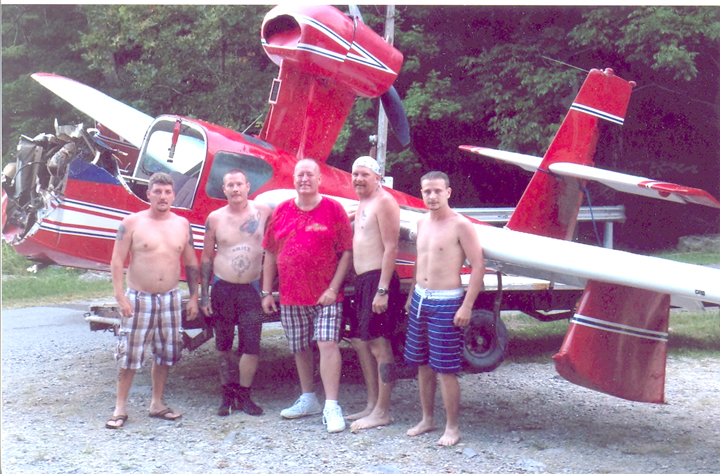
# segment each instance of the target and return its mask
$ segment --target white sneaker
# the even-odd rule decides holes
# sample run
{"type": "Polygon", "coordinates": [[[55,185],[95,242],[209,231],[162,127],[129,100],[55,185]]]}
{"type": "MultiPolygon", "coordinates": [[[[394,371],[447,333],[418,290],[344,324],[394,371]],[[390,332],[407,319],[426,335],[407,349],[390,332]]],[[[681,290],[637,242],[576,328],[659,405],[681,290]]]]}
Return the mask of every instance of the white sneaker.
{"type": "Polygon", "coordinates": [[[346,426],[341,407],[338,405],[333,405],[335,406],[325,407],[323,411],[323,422],[327,427],[327,431],[330,433],[340,432],[344,430],[346,426]]]}
{"type": "Polygon", "coordinates": [[[291,419],[318,414],[322,412],[322,408],[316,398],[308,399],[300,396],[292,406],[281,411],[281,417],[291,419]]]}

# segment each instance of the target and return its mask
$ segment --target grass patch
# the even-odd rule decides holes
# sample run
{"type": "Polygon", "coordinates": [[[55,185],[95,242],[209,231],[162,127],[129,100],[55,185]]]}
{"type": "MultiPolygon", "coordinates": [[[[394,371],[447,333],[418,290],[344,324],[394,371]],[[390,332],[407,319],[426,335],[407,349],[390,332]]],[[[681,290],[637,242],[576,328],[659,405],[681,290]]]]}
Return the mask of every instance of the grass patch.
{"type": "Polygon", "coordinates": [[[2,308],[13,308],[40,305],[64,303],[80,300],[109,297],[113,297],[113,287],[111,282],[106,280],[91,281],[83,278],[84,272],[79,270],[59,267],[48,267],[37,272],[39,273],[19,276],[13,275],[9,279],[4,275],[2,287],[2,308]]]}
{"type": "MultiPolygon", "coordinates": [[[[569,325],[568,320],[549,322],[540,322],[531,317],[519,312],[505,312],[502,316],[508,330],[509,342],[506,360],[513,362],[547,362],[560,349],[569,325]]],[[[668,347],[668,354],[678,356],[705,357],[717,357],[720,353],[720,308],[714,307],[702,312],[694,312],[676,309],[671,310],[668,347]]]]}
{"type": "Polygon", "coordinates": [[[720,352],[720,308],[714,307],[702,312],[696,312],[677,310],[671,310],[669,333],[669,354],[701,357],[712,356],[716,357],[720,352]]]}
{"type": "Polygon", "coordinates": [[[677,252],[665,252],[654,255],[657,257],[681,262],[702,265],[709,265],[720,264],[720,253],[706,252],[687,252],[683,253],[677,252]]]}
{"type": "Polygon", "coordinates": [[[11,246],[2,242],[2,308],[11,308],[72,302],[80,300],[113,297],[113,289],[111,281],[103,279],[97,280],[87,279],[83,270],[53,266],[42,269],[35,273],[28,272],[27,268],[32,266],[33,262],[16,253],[11,246]]]}

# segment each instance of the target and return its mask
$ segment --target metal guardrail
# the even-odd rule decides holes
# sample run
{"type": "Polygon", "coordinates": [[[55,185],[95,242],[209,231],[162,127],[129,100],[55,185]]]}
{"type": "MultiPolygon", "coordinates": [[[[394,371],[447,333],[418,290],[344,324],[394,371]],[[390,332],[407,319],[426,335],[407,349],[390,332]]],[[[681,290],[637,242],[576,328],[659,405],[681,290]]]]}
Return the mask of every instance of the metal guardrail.
{"type": "MultiPolygon", "coordinates": [[[[624,205],[617,206],[589,207],[581,207],[578,217],[578,221],[588,222],[593,220],[607,222],[624,222],[626,218],[624,205]]],[[[498,208],[453,208],[455,211],[481,221],[491,224],[506,224],[515,209],[514,207],[500,207],[498,208]]]]}
{"type": "MultiPolygon", "coordinates": [[[[617,206],[581,207],[578,216],[578,222],[588,222],[595,221],[604,223],[603,246],[607,248],[613,248],[613,222],[624,222],[626,218],[624,205],[617,206]]],[[[455,211],[485,223],[497,225],[505,225],[516,208],[512,207],[500,207],[498,208],[454,208],[455,211]]]]}

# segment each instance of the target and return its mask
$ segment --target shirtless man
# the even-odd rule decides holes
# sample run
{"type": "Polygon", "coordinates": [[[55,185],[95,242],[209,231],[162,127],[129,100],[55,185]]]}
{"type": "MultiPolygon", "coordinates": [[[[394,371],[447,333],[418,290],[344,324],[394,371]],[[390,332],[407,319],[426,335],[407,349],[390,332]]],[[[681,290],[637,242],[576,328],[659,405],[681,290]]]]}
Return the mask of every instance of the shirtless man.
{"type": "Polygon", "coordinates": [[[217,414],[225,417],[233,410],[242,410],[251,415],[261,415],[264,411],[251,400],[250,388],[258,366],[262,323],[262,311],[259,282],[262,266],[263,253],[262,242],[266,222],[272,211],[267,205],[248,201],[251,185],[243,171],[236,169],[226,173],[223,178],[223,191],[228,200],[228,205],[210,213],[206,221],[203,251],[201,257],[201,309],[211,320],[214,327],[220,377],[223,393],[222,403],[217,414]],[[238,358],[231,354],[236,324],[238,328],[238,358]],[[212,288],[212,305],[209,293],[212,273],[216,276],[212,288]]]}
{"type": "Polygon", "coordinates": [[[186,278],[190,294],[187,310],[188,320],[194,319],[198,312],[198,261],[194,250],[192,231],[187,219],[173,214],[170,209],[174,198],[172,177],[163,173],[156,173],[149,179],[147,195],[151,208],[125,217],[119,226],[111,261],[111,272],[115,296],[122,314],[117,355],[120,363],[115,411],[105,426],[110,429],[121,428],[128,419],[126,403],[135,373],[141,366],[146,348],[152,348],[154,359],[152,370],[152,396],[149,411],[150,416],[167,420],[176,420],[181,414],[166,406],[162,399],[169,368],[180,360],[182,344],[179,330],[182,322],[181,309],[182,300],[178,285],[181,273],[180,260],[184,260],[186,278]],[[123,286],[124,264],[129,253],[130,262],[127,272],[127,290],[123,286]]]}
{"type": "Polygon", "coordinates": [[[417,257],[413,279],[414,291],[409,294],[406,304],[409,320],[404,357],[409,364],[419,365],[419,385],[423,419],[406,433],[410,436],[416,436],[436,429],[434,418],[434,403],[437,381],[439,376],[446,415],[445,432],[436,444],[447,446],[455,445],[460,441],[459,417],[460,389],[456,374],[462,369],[461,327],[469,325],[473,305],[477,296],[484,288],[483,280],[485,271],[483,253],[473,226],[468,219],[452,210],[447,203],[452,191],[446,173],[435,171],[421,177],[422,198],[429,212],[417,221],[417,257]],[[460,273],[466,258],[470,263],[472,270],[467,290],[463,296],[460,273]]]}
{"type": "Polygon", "coordinates": [[[394,359],[390,339],[401,316],[402,304],[399,291],[399,279],[395,271],[400,224],[400,209],[396,201],[381,185],[382,175],[378,163],[368,155],[357,159],[352,166],[352,182],[359,199],[359,205],[354,215],[353,262],[357,277],[355,283],[357,308],[355,317],[351,319],[351,341],[357,352],[367,387],[367,407],[362,411],[346,418],[354,421],[350,427],[352,431],[390,424],[389,408],[395,373],[394,359]]]}

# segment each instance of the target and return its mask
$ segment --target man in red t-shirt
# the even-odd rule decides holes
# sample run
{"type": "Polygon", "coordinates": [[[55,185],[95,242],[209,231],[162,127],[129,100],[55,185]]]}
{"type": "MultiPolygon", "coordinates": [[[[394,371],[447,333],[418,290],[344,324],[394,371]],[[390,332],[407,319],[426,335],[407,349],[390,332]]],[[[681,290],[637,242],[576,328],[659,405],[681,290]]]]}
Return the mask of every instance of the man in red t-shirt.
{"type": "Polygon", "coordinates": [[[342,284],[352,260],[352,229],[346,212],[337,201],[322,196],[319,192],[321,177],[319,165],[313,159],[303,159],[297,162],[294,173],[294,184],[299,197],[284,202],[277,206],[268,225],[263,243],[266,252],[263,267],[262,306],[267,314],[277,310],[271,292],[276,272],[279,276],[281,321],[297,366],[302,394],[292,407],[282,410],[281,417],[296,418],[322,412],[329,432],[344,431],[345,423],[338,399],[341,364],[339,346],[341,321],[342,284]],[[313,340],[317,341],[320,354],[320,370],[326,398],[324,410],[320,405],[315,394],[313,381],[314,363],[311,345],[313,340]]]}

